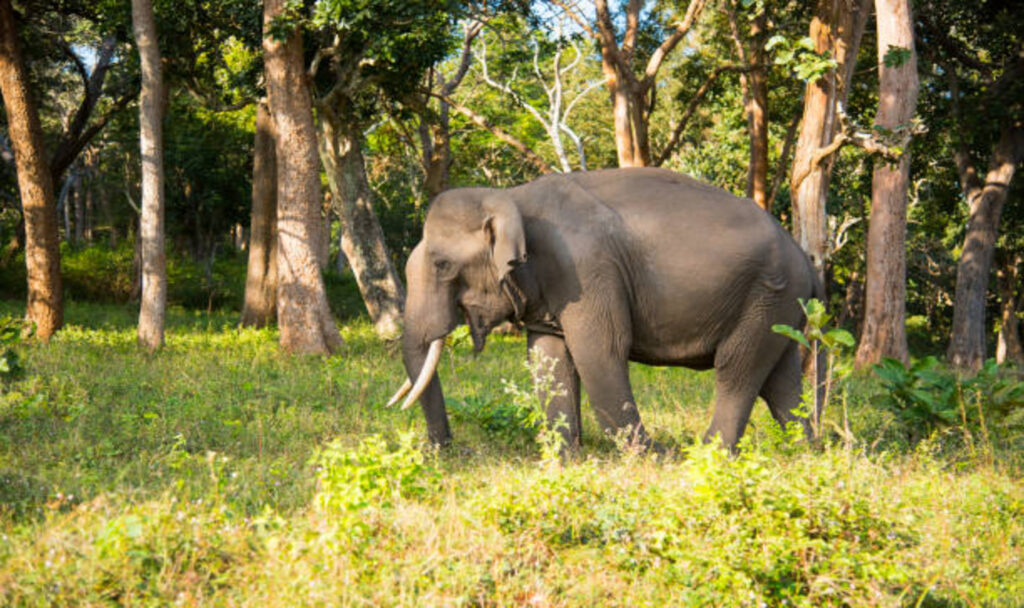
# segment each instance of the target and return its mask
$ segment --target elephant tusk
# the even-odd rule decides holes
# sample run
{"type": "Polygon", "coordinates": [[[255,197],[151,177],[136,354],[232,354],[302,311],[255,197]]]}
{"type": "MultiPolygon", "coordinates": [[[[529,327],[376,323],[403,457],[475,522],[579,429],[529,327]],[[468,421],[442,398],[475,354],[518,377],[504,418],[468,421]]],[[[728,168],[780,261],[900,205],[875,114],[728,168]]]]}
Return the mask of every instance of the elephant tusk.
{"type": "Polygon", "coordinates": [[[397,403],[409,392],[413,385],[411,381],[407,378],[403,384],[393,396],[392,396],[385,406],[389,408],[397,403]]]}
{"type": "Polygon", "coordinates": [[[413,385],[410,392],[403,403],[400,409],[404,410],[417,400],[427,387],[435,372],[439,362],[444,342],[444,338],[438,338],[433,341],[429,347],[428,353],[417,379],[413,385]]]}

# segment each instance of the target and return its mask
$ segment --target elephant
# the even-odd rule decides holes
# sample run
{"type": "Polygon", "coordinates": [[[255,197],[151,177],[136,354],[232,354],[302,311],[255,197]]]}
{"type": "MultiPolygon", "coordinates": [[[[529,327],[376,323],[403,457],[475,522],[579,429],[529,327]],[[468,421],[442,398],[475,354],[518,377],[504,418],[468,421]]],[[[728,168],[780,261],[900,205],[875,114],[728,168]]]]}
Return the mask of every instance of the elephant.
{"type": "Polygon", "coordinates": [[[564,390],[549,400],[547,421],[563,420],[561,431],[569,449],[578,450],[581,441],[580,386],[584,387],[604,433],[626,433],[642,447],[652,444],[633,398],[628,362],[715,370],[715,406],[705,439],[735,450],[747,424],[756,398],[761,396],[780,425],[798,419],[809,433],[806,418],[794,414],[802,393],[802,361],[797,343],[771,330],[774,323],[800,327],[805,319],[798,298],[821,297],[822,288],[811,262],[787,231],[770,215],[751,201],[684,175],[657,168],[624,168],[548,175],[510,189],[460,188],[442,192],[430,203],[421,240],[412,251],[406,265],[407,291],[401,352],[408,378],[391,403],[407,396],[403,408],[420,399],[430,441],[445,445],[452,439],[442,388],[436,370],[445,337],[465,319],[477,353],[482,350],[490,330],[508,320],[525,329],[528,349],[555,360],[554,376],[564,390]]]}

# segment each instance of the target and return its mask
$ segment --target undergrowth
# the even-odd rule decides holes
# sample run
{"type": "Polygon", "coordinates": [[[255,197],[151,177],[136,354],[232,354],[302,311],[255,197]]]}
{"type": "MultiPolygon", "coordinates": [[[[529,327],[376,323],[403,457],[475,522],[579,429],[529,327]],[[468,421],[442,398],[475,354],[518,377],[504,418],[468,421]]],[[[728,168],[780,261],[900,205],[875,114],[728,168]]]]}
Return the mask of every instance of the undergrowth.
{"type": "MultiPolygon", "coordinates": [[[[887,390],[872,376],[842,380],[827,412],[821,445],[807,445],[801,434],[779,430],[760,404],[737,457],[699,443],[712,404],[711,375],[638,366],[632,369],[638,404],[656,440],[680,447],[671,457],[624,454],[599,434],[586,406],[583,457],[555,459],[532,395],[522,338],[494,336],[485,354],[474,358],[463,345],[450,349],[440,364],[457,442],[443,451],[424,446],[422,414],[382,408],[403,373],[397,353],[377,341],[365,321],[344,328],[345,351],[329,358],[289,358],[278,354],[274,330],[236,330],[231,315],[172,314],[166,350],[151,356],[137,349],[128,313],[115,308],[70,306],[71,324],[47,346],[17,345],[22,373],[4,381],[0,400],[0,604],[23,606],[97,605],[696,606],[1016,606],[1024,595],[1024,494],[1015,423],[1016,405],[989,406],[984,387],[971,385],[964,402],[986,414],[985,435],[977,418],[938,424],[925,433],[910,434],[898,411],[881,405],[887,390]]],[[[994,395],[1010,390],[993,380],[994,395]]]]}

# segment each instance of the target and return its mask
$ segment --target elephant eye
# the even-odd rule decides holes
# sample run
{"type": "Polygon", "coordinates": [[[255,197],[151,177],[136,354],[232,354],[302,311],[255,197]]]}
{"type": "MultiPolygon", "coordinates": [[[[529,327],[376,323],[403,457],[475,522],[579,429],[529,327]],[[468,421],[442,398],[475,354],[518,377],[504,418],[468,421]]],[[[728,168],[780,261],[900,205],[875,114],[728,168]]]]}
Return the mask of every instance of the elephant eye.
{"type": "Polygon", "coordinates": [[[450,261],[443,259],[438,259],[434,261],[435,268],[440,275],[444,275],[448,274],[452,267],[452,265],[450,261]]]}

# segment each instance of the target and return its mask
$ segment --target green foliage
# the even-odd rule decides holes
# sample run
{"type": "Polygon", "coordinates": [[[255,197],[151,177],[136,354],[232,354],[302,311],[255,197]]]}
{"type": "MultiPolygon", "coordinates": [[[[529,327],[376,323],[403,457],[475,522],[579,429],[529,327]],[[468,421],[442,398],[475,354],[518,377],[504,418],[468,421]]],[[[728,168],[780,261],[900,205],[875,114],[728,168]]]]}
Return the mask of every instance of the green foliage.
{"type": "Polygon", "coordinates": [[[872,368],[882,380],[885,391],[875,400],[878,405],[896,414],[899,421],[905,425],[912,439],[919,439],[929,434],[935,427],[955,424],[960,414],[959,384],[955,375],[944,369],[936,357],[926,357],[906,367],[898,360],[887,358],[872,368]]]}
{"type": "Polygon", "coordinates": [[[797,415],[809,416],[814,436],[819,438],[821,430],[821,416],[829,403],[833,373],[836,366],[836,356],[845,348],[851,348],[856,344],[852,334],[841,328],[826,329],[832,317],[826,310],[824,305],[814,297],[809,300],[797,299],[805,315],[805,325],[802,331],[783,324],[772,325],[772,331],[786,336],[810,350],[812,377],[812,384],[809,392],[804,393],[802,401],[803,412],[796,412],[797,415]],[[824,369],[820,369],[819,352],[819,344],[824,348],[827,355],[824,369]],[[822,372],[825,379],[819,378],[822,372]]]}
{"type": "Polygon", "coordinates": [[[775,65],[788,67],[796,77],[805,82],[815,82],[838,65],[836,61],[826,53],[817,53],[812,39],[806,36],[793,40],[781,35],[775,35],[765,44],[765,50],[774,51],[774,61],[775,65]]]}
{"type": "Polygon", "coordinates": [[[897,68],[907,63],[911,59],[912,53],[910,48],[900,47],[890,45],[887,50],[883,58],[883,63],[886,67],[893,68],[897,68]]]}
{"type": "Polygon", "coordinates": [[[959,426],[965,431],[980,431],[988,436],[988,425],[995,424],[1013,432],[1024,420],[1020,413],[1024,407],[1024,384],[1011,369],[1002,369],[990,358],[978,373],[971,377],[964,377],[947,368],[934,357],[926,357],[906,366],[896,360],[887,358],[872,368],[881,380],[884,391],[875,397],[875,404],[893,413],[902,425],[911,441],[916,442],[938,429],[959,426]]]}
{"type": "Polygon", "coordinates": [[[30,336],[32,331],[29,322],[3,314],[0,318],[0,382],[6,382],[20,375],[23,370],[22,363],[22,358],[20,346],[25,339],[30,336]]]}
{"type": "Polygon", "coordinates": [[[392,449],[381,435],[373,435],[361,440],[357,448],[348,450],[340,440],[333,440],[315,451],[310,463],[316,470],[318,492],[314,499],[315,505],[326,512],[347,516],[358,515],[364,508],[390,508],[396,500],[424,496],[436,482],[436,473],[417,446],[414,433],[407,432],[399,435],[398,447],[392,449]]]}

